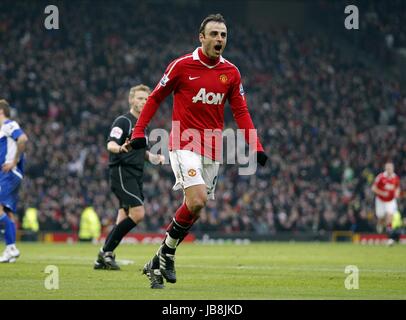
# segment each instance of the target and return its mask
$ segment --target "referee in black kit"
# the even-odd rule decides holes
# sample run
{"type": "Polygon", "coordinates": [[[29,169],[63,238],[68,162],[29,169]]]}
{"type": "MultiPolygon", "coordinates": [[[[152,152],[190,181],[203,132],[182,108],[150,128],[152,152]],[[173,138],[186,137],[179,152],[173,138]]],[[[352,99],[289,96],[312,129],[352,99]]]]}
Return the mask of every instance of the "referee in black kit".
{"type": "Polygon", "coordinates": [[[151,91],[149,87],[141,84],[130,89],[129,97],[130,111],[116,118],[112,125],[108,139],[107,148],[110,153],[110,157],[109,161],[111,189],[119,200],[119,209],[116,224],[107,237],[104,245],[100,250],[98,257],[94,265],[94,269],[117,270],[121,270],[116,262],[114,251],[121,241],[124,236],[143,220],[145,212],[143,201],[143,172],[145,160],[155,164],[163,164],[165,160],[165,156],[152,154],[144,148],[135,150],[131,148],[129,142],[131,137],[133,126],[142,110],[151,91]]]}

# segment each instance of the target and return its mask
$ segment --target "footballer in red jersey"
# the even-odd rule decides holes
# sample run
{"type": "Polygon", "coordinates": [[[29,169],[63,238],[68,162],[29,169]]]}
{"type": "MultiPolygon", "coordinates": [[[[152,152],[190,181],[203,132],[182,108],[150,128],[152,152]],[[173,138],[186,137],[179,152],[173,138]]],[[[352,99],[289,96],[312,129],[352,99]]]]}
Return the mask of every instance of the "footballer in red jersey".
{"type": "Polygon", "coordinates": [[[385,223],[389,232],[390,232],[390,227],[394,213],[398,210],[397,203],[397,199],[400,194],[400,180],[394,171],[394,164],[388,161],[385,165],[385,170],[376,177],[373,185],[372,190],[376,196],[375,202],[376,210],[376,215],[378,219],[378,227],[377,225],[378,232],[382,233],[385,223]]]}
{"type": "Polygon", "coordinates": [[[248,110],[240,73],[236,66],[221,56],[227,43],[227,28],[224,18],[219,14],[207,16],[200,25],[199,36],[201,47],[171,62],[165,71],[163,76],[149,97],[133,131],[131,145],[134,149],[144,147],[146,143],[144,135],[145,129],[157,110],[160,104],[169,94],[173,93],[172,129],[169,141],[170,161],[176,180],[174,190],[184,189],[184,202],[177,211],[167,230],[164,242],[152,260],[145,265],[144,272],[150,279],[152,288],[161,288],[162,276],[167,282],[176,283],[176,275],[174,265],[175,250],[199,216],[200,210],[204,208],[208,199],[213,199],[216,185],[220,161],[224,120],[224,107],[227,100],[231,106],[233,116],[239,128],[243,130],[245,139],[260,165],[264,166],[268,158],[258,138],[248,110]]]}

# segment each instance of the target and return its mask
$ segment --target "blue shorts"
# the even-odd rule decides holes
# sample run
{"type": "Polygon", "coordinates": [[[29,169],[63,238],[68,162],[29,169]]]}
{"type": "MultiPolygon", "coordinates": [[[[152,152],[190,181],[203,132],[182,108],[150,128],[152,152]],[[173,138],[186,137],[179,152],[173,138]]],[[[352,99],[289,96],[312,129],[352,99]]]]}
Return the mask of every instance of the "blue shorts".
{"type": "Polygon", "coordinates": [[[0,204],[14,213],[16,212],[18,198],[18,194],[19,188],[21,184],[22,179],[15,174],[11,171],[6,173],[4,172],[0,172],[0,204]]]}

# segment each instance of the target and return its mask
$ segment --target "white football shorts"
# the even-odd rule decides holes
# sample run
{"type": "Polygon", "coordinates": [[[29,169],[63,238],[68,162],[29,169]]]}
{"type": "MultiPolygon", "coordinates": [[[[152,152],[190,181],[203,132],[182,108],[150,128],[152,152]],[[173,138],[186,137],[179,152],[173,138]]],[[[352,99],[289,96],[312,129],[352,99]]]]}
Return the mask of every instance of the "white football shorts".
{"type": "Polygon", "coordinates": [[[396,198],[390,201],[383,201],[376,197],[375,202],[376,216],[380,219],[381,219],[385,217],[387,213],[389,213],[393,214],[398,210],[396,198]]]}
{"type": "Polygon", "coordinates": [[[170,161],[176,180],[173,190],[185,189],[191,186],[205,184],[207,188],[208,199],[214,200],[215,189],[217,181],[219,168],[220,163],[188,150],[174,150],[169,152],[170,161]]]}

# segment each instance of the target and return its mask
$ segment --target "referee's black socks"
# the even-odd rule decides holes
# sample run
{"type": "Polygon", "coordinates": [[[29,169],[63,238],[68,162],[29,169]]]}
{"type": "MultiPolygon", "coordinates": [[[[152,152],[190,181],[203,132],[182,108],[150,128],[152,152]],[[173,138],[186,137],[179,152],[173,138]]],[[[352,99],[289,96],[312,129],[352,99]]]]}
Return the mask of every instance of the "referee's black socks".
{"type": "Polygon", "coordinates": [[[124,236],[132,230],[136,225],[136,223],[129,217],[128,217],[123,220],[117,225],[115,226],[107,237],[105,244],[102,251],[107,252],[114,251],[115,249],[119,244],[124,236]]]}

